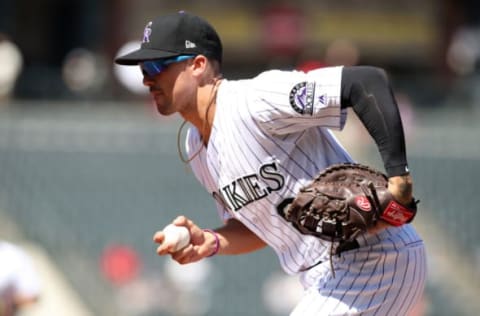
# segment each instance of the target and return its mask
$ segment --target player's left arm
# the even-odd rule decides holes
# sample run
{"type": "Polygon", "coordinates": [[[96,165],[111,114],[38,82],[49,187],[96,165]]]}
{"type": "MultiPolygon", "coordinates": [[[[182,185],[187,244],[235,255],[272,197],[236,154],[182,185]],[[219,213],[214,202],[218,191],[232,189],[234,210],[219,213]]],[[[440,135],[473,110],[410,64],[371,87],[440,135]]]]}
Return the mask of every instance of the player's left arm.
{"type": "Polygon", "coordinates": [[[404,132],[398,106],[393,94],[391,85],[385,71],[380,68],[368,66],[354,66],[342,68],[341,93],[341,108],[352,107],[354,111],[376,143],[382,158],[387,175],[389,177],[388,188],[398,202],[408,204],[412,202],[413,181],[408,168],[404,132]]]}

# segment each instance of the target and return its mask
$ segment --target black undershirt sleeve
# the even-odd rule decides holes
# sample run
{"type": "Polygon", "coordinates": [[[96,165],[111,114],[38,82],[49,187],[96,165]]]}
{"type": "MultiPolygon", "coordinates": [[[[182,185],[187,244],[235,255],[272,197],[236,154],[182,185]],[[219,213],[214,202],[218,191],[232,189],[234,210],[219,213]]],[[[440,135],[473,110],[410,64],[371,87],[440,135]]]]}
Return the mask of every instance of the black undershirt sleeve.
{"type": "Polygon", "coordinates": [[[368,131],[374,140],[379,150],[388,177],[403,175],[408,173],[404,134],[403,128],[400,115],[397,104],[393,95],[391,87],[386,74],[381,68],[366,66],[354,66],[350,67],[344,67],[342,71],[341,92],[341,108],[352,107],[354,111],[368,131]]]}

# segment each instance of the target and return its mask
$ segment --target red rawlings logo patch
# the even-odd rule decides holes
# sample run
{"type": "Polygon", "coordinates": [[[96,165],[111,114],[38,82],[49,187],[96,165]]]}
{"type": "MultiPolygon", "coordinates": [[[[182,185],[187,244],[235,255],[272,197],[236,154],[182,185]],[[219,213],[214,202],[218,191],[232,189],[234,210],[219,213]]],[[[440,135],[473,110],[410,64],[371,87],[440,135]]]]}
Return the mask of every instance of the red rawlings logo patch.
{"type": "Polygon", "coordinates": [[[390,201],[390,202],[384,211],[381,217],[382,219],[395,226],[400,226],[408,222],[414,215],[414,213],[413,213],[400,204],[394,201],[390,201]]]}
{"type": "Polygon", "coordinates": [[[355,197],[355,202],[358,207],[362,210],[368,212],[372,210],[371,204],[367,197],[363,196],[359,196],[355,197]]]}

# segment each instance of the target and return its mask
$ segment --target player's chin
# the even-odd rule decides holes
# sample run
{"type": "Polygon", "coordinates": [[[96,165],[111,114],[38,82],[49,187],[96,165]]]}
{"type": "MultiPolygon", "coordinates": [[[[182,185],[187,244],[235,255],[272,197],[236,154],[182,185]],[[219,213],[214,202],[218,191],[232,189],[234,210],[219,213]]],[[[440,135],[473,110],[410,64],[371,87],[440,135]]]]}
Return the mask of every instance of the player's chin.
{"type": "Polygon", "coordinates": [[[164,106],[159,106],[157,103],[157,112],[163,116],[167,116],[171,115],[175,113],[175,111],[171,110],[171,109],[164,106]]]}
{"type": "Polygon", "coordinates": [[[159,100],[159,99],[154,97],[155,102],[158,113],[165,116],[170,115],[174,113],[173,107],[168,104],[163,101],[165,100],[159,100]]]}

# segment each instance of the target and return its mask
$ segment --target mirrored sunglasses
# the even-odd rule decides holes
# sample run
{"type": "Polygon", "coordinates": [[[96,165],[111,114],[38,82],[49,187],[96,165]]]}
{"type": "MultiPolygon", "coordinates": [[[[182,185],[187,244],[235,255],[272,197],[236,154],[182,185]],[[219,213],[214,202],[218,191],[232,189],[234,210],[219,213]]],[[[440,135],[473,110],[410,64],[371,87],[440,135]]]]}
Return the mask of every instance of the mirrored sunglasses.
{"type": "Polygon", "coordinates": [[[143,74],[148,76],[153,77],[157,75],[165,69],[168,65],[190,59],[196,56],[194,55],[181,55],[171,58],[140,62],[139,64],[143,74]]]}

